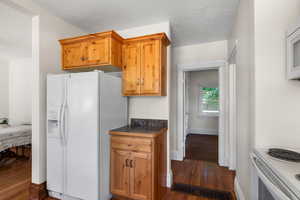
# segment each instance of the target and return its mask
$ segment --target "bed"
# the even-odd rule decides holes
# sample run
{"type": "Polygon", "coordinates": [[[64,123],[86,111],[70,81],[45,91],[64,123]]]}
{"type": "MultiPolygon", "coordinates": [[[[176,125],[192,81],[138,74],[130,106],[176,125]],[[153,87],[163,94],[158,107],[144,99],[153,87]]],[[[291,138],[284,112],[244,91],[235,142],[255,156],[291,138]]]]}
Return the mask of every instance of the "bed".
{"type": "Polygon", "coordinates": [[[32,133],[31,129],[31,125],[24,125],[14,126],[4,125],[0,125],[0,152],[2,152],[8,149],[13,147],[17,147],[31,144],[31,133],[32,133]]]}

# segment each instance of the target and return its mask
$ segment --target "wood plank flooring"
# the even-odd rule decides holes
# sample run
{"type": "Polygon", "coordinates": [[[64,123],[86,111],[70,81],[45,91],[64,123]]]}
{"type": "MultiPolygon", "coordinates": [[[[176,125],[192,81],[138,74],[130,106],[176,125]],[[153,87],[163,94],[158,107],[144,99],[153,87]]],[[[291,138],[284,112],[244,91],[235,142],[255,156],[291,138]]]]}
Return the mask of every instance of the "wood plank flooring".
{"type": "MultiPolygon", "coordinates": [[[[227,168],[219,166],[215,163],[203,161],[187,160],[182,161],[172,161],[173,181],[174,183],[178,183],[191,185],[196,186],[207,189],[220,191],[232,193],[234,196],[234,184],[235,172],[227,169],[227,168]]],[[[200,198],[196,200],[204,200],[207,198],[200,198]]]]}
{"type": "Polygon", "coordinates": [[[0,167],[0,200],[27,200],[28,198],[29,192],[28,188],[31,181],[31,160],[27,160],[21,159],[22,160],[17,160],[10,165],[0,167]]]}
{"type": "Polygon", "coordinates": [[[218,161],[218,136],[212,135],[189,134],[188,134],[186,140],[186,159],[195,160],[200,160],[212,162],[217,163],[218,161]]]}
{"type": "MultiPolygon", "coordinates": [[[[172,161],[173,179],[175,183],[191,184],[197,186],[224,191],[228,191],[234,194],[234,181],[235,173],[223,167],[219,167],[217,164],[209,162],[201,161],[187,160],[181,161],[172,161]]],[[[31,178],[31,160],[19,160],[12,165],[8,167],[0,167],[0,200],[28,200],[29,196],[28,190],[31,178]]],[[[178,192],[168,189],[164,200],[215,200],[210,198],[201,197],[183,193],[178,192]]],[[[52,198],[48,198],[45,200],[53,200],[52,198]]]]}

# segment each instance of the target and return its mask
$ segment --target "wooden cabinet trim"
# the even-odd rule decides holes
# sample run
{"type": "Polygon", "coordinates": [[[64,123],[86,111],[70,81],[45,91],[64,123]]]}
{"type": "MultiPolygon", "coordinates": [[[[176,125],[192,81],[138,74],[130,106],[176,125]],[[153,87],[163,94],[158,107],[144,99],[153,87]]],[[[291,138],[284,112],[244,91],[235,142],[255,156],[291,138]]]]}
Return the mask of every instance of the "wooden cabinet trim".
{"type": "Polygon", "coordinates": [[[140,42],[146,40],[162,40],[166,46],[169,46],[170,45],[170,41],[167,36],[166,33],[155,33],[157,34],[152,34],[148,35],[135,37],[126,39],[124,41],[125,45],[127,43],[136,42],[140,42]]]}
{"type": "Polygon", "coordinates": [[[93,39],[101,39],[105,38],[110,37],[114,38],[120,42],[123,43],[124,39],[118,34],[114,31],[113,30],[109,31],[90,34],[85,35],[81,36],[73,37],[68,38],[59,40],[60,44],[68,44],[73,43],[82,42],[93,39]]]}

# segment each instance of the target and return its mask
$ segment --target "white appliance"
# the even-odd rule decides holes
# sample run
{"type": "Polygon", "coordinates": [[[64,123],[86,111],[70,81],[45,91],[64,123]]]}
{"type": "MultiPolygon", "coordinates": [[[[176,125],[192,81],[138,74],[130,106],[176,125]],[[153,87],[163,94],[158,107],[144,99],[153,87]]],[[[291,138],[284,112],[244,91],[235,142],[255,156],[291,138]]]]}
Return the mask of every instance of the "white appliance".
{"type": "Polygon", "coordinates": [[[76,73],[57,75],[47,75],[47,186],[50,196],[67,200],[107,200],[111,198],[109,191],[109,139],[108,130],[126,125],[127,123],[127,98],[121,96],[121,81],[119,77],[112,76],[99,71],[94,72],[76,73]]]}
{"type": "MultiPolygon", "coordinates": [[[[256,180],[255,180],[257,188],[255,189],[258,196],[254,199],[263,200],[300,200],[300,181],[295,176],[296,174],[300,174],[300,163],[286,161],[271,157],[268,153],[268,149],[257,149],[251,154],[251,158],[256,174],[256,180]]],[[[300,152],[300,150],[294,150],[292,151],[300,152]]]]}

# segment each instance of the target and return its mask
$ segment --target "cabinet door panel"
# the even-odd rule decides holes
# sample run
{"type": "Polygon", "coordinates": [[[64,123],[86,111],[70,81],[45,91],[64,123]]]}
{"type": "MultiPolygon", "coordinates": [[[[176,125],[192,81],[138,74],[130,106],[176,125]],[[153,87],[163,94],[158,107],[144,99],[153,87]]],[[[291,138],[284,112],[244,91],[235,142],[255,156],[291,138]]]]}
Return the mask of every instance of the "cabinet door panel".
{"type": "Polygon", "coordinates": [[[138,43],[135,43],[131,44],[127,44],[123,46],[123,59],[125,64],[123,67],[123,94],[126,95],[139,95],[140,93],[140,44],[138,43]]]}
{"type": "Polygon", "coordinates": [[[141,94],[156,94],[160,93],[160,87],[161,83],[160,79],[161,75],[160,56],[160,41],[158,40],[149,40],[151,41],[146,41],[141,43],[141,94]]]}
{"type": "Polygon", "coordinates": [[[109,64],[109,38],[104,38],[102,39],[95,39],[87,42],[86,49],[86,61],[88,65],[109,64]]]}
{"type": "Polygon", "coordinates": [[[131,165],[132,165],[130,169],[130,197],[134,199],[143,200],[149,200],[151,199],[152,187],[152,175],[151,154],[149,153],[145,153],[133,152],[131,156],[131,165]]]}
{"type": "Polygon", "coordinates": [[[84,65],[85,64],[84,59],[84,49],[85,43],[76,43],[74,44],[68,44],[63,46],[63,67],[66,68],[70,68],[84,65]]]}
{"type": "Polygon", "coordinates": [[[130,152],[113,149],[111,149],[111,179],[110,177],[111,183],[111,193],[118,195],[124,196],[128,196],[129,194],[129,172],[130,168],[126,166],[126,161],[128,160],[129,162],[129,158],[130,152]]]}

